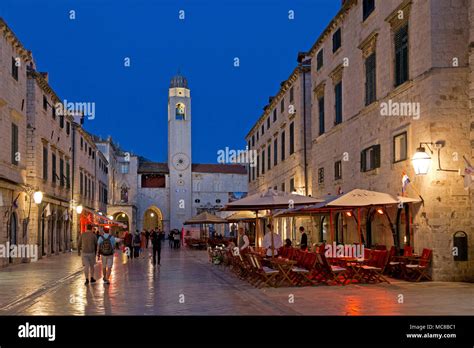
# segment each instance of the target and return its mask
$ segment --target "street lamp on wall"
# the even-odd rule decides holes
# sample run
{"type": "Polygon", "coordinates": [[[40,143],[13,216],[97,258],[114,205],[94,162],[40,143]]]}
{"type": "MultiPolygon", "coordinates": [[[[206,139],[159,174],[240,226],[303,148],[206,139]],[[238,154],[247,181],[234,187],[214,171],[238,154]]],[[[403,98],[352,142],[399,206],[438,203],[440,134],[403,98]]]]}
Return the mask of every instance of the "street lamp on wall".
{"type": "Polygon", "coordinates": [[[416,175],[425,175],[428,173],[430,166],[431,162],[431,158],[429,154],[426,152],[424,147],[420,146],[417,150],[412,159],[412,162],[414,169],[416,175]]]}
{"type": "Polygon", "coordinates": [[[38,205],[42,203],[43,197],[43,193],[40,191],[36,191],[35,193],[34,191],[33,197],[34,203],[38,205]]]}
{"type": "Polygon", "coordinates": [[[431,146],[438,151],[438,166],[437,171],[448,172],[456,172],[460,173],[460,169],[446,169],[442,168],[441,163],[441,150],[445,145],[445,140],[439,140],[434,143],[430,142],[421,142],[417,150],[412,159],[412,161],[416,176],[417,175],[426,175],[430,168],[431,160],[431,156],[425,151],[425,145],[433,155],[433,150],[431,146]]]}
{"type": "Polygon", "coordinates": [[[83,210],[83,206],[82,205],[78,205],[76,208],[77,215],[78,214],[80,215],[81,214],[83,210]]]}

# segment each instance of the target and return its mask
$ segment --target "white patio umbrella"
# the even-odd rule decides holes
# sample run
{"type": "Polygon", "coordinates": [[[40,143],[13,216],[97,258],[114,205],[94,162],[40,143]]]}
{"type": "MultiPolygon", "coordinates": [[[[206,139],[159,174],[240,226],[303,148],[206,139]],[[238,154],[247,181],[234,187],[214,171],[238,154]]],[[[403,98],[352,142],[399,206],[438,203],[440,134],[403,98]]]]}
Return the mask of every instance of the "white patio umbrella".
{"type": "MultiPolygon", "coordinates": [[[[269,189],[268,191],[251,195],[239,200],[227,204],[222,210],[227,211],[235,211],[250,210],[255,211],[256,226],[256,230],[258,234],[258,210],[270,210],[292,208],[296,206],[315,204],[323,201],[323,200],[296,194],[269,189]]],[[[273,246],[274,248],[274,239],[272,233],[271,237],[272,253],[272,258],[274,255],[273,246]]]]}
{"type": "Polygon", "coordinates": [[[199,214],[184,222],[184,225],[193,225],[197,224],[204,225],[204,229],[206,232],[206,225],[213,224],[223,224],[228,223],[228,221],[222,218],[210,213],[206,212],[203,212],[199,214]]]}

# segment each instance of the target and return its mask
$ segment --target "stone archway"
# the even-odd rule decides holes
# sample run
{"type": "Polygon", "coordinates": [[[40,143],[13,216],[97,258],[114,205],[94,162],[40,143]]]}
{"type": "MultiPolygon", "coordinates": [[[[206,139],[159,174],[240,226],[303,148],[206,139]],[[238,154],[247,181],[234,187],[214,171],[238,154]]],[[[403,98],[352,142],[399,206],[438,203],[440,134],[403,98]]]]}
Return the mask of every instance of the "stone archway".
{"type": "Polygon", "coordinates": [[[130,226],[130,222],[129,218],[127,214],[123,212],[118,212],[114,214],[113,213],[113,217],[115,221],[122,223],[126,225],[127,225],[127,230],[129,230],[130,226]]]}
{"type": "Polygon", "coordinates": [[[163,230],[163,216],[161,211],[158,207],[154,206],[149,206],[146,210],[143,216],[143,229],[148,230],[150,230],[156,228],[163,230]]]}

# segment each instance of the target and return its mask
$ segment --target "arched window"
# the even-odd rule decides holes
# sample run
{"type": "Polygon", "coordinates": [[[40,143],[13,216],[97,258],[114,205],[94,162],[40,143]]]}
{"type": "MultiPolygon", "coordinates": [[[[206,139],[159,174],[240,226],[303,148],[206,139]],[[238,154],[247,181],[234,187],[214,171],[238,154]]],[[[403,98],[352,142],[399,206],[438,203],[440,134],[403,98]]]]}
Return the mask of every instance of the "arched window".
{"type": "Polygon", "coordinates": [[[181,103],[177,103],[179,104],[176,104],[176,120],[185,120],[185,105],[181,103]]]}

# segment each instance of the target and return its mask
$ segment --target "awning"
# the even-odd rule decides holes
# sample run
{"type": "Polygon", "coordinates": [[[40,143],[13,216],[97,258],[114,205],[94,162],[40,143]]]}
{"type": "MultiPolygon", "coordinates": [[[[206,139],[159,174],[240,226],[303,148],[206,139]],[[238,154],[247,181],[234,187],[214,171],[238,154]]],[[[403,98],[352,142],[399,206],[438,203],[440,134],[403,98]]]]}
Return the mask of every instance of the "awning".
{"type": "Polygon", "coordinates": [[[199,214],[184,222],[184,225],[205,224],[221,224],[228,223],[228,221],[222,218],[207,212],[203,212],[199,214]]]}

